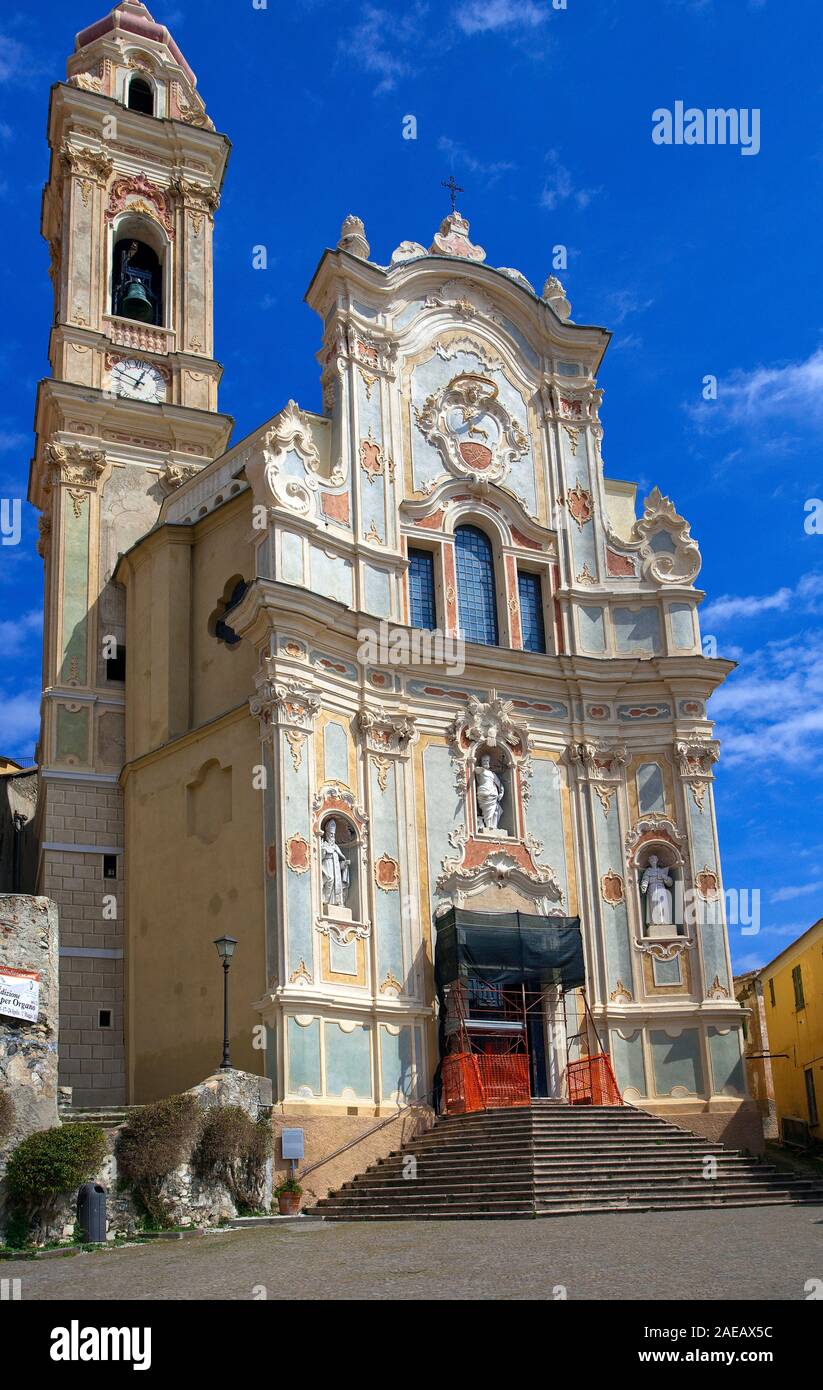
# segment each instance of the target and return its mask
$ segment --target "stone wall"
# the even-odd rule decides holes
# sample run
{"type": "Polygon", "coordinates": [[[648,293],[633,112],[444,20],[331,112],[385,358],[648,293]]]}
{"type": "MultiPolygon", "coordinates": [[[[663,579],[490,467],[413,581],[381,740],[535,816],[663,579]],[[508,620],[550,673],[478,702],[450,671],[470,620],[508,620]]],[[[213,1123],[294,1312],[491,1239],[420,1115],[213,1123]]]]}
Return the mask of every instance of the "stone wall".
{"type": "Polygon", "coordinates": [[[672,1110],[645,1105],[641,1107],[698,1136],[734,1149],[744,1150],[755,1156],[763,1155],[765,1148],[762,1117],[755,1101],[748,1100],[741,1102],[697,1104],[692,1108],[672,1110]]]}
{"type": "Polygon", "coordinates": [[[39,1011],[36,1024],[0,1014],[0,1086],[11,1094],[15,1110],[14,1130],[0,1149],[0,1174],[4,1170],[6,1154],[31,1132],[57,1125],[58,1053],[58,930],[56,905],[47,898],[21,895],[1,895],[0,900],[0,966],[37,972],[40,978],[39,1011]]]}
{"type": "MultiPolygon", "coordinates": [[[[230,1193],[222,1183],[202,1180],[192,1170],[190,1154],[185,1162],[173,1171],[165,1181],[161,1194],[168,1204],[171,1223],[176,1227],[209,1227],[234,1218],[239,1214],[230,1193]]],[[[188,1091],[204,1111],[216,1106],[238,1105],[255,1121],[268,1115],[271,1104],[271,1082],[266,1078],[238,1071],[214,1074],[188,1091]]],[[[108,1155],[92,1180],[104,1186],[107,1192],[107,1239],[114,1240],[117,1235],[135,1236],[143,1229],[143,1219],[130,1193],[118,1191],[118,1176],[115,1149],[122,1126],[107,1130],[108,1155]]],[[[75,1229],[77,1192],[66,1194],[53,1219],[36,1233],[38,1244],[71,1239],[75,1229]]],[[[272,1166],[269,1162],[262,1205],[267,1211],[271,1204],[272,1166]]],[[[0,1208],[0,1234],[3,1213],[0,1208]]]]}
{"type": "Polygon", "coordinates": [[[371,1117],[321,1114],[309,1115],[275,1113],[272,1118],[274,1179],[275,1186],[291,1174],[291,1163],[281,1157],[280,1133],[285,1128],[303,1128],[305,1138],[305,1158],[297,1167],[297,1180],[304,1189],[301,1206],[308,1206],[340,1187],[392,1152],[402,1147],[434,1124],[434,1111],[427,1105],[413,1105],[402,1109],[386,1123],[371,1117]]]}
{"type": "Polygon", "coordinates": [[[103,856],[106,851],[124,847],[123,792],[115,784],[61,781],[49,781],[43,809],[42,840],[65,848],[43,850],[40,887],[59,904],[61,959],[60,1002],[60,1083],[72,1087],[75,1106],[90,1107],[122,1104],[126,1098],[125,1052],[123,1022],[124,994],[124,934],[125,900],[122,853],[115,854],[116,878],[103,877],[103,856]],[[117,917],[104,916],[104,897],[116,899],[117,917]],[[109,1027],[101,1027],[100,1010],[108,1011],[109,1027]]]}

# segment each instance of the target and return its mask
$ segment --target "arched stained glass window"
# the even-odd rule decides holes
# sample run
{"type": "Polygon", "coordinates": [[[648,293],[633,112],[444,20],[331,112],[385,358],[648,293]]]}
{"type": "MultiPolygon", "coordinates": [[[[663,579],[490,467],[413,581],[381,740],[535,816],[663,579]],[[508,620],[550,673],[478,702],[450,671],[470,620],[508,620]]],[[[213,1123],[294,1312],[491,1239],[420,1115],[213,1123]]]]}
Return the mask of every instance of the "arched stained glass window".
{"type": "Polygon", "coordinates": [[[490,645],[499,645],[494,563],[491,543],[486,535],[477,527],[468,525],[455,530],[455,548],[460,629],[466,641],[490,645]]]}

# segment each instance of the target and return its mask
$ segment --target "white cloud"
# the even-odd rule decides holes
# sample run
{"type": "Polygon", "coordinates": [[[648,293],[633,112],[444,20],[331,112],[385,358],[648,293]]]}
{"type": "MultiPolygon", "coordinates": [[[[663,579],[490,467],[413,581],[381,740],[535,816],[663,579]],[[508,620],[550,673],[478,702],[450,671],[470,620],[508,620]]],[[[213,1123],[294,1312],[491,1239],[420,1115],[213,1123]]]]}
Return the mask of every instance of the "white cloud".
{"type": "MultiPolygon", "coordinates": [[[[10,452],[18,449],[30,442],[30,436],[10,430],[4,430],[0,429],[0,452],[10,452]]],[[[5,186],[0,185],[0,189],[5,186]]]]}
{"type": "Polygon", "coordinates": [[[473,155],[464,145],[448,137],[442,136],[437,141],[438,149],[452,160],[455,167],[466,169],[469,173],[479,176],[484,182],[486,187],[490,187],[497,182],[503,173],[513,170],[518,166],[509,161],[500,161],[485,163],[473,155]]]}
{"type": "Polygon", "coordinates": [[[740,667],[711,698],[710,717],[716,720],[722,745],[724,764],[757,766],[759,775],[772,782],[780,779],[786,766],[799,776],[814,769],[823,753],[823,629],[812,629],[767,644],[759,651],[743,656],[740,667]]]}
{"type": "Polygon", "coordinates": [[[401,16],[371,5],[366,5],[361,20],[339,46],[342,52],[354,59],[369,73],[377,78],[374,94],[382,94],[395,89],[399,78],[406,76],[412,71],[411,65],[401,53],[414,37],[419,9],[401,16]]]}
{"type": "Polygon", "coordinates": [[[21,694],[2,699],[0,703],[0,750],[5,756],[30,755],[39,733],[40,719],[40,697],[39,693],[21,694]]]}
{"type": "Polygon", "coordinates": [[[783,586],[770,594],[742,596],[724,595],[706,605],[701,614],[702,625],[705,631],[734,619],[758,618],[770,612],[815,613],[823,611],[823,574],[811,573],[802,576],[795,587],[783,586]]]}
{"type": "Polygon", "coordinates": [[[576,187],[571,172],[560,160],[556,151],[552,150],[545,156],[552,166],[544,185],[539,204],[550,211],[554,210],[562,203],[570,201],[582,209],[586,208],[600,189],[576,187]]]}
{"type": "Polygon", "coordinates": [[[26,63],[26,50],[20,42],[5,34],[0,34],[0,82],[10,81],[19,76],[26,63]]]}
{"type": "Polygon", "coordinates": [[[740,426],[754,427],[777,420],[786,421],[798,427],[810,424],[818,428],[823,427],[823,346],[804,360],[777,366],[759,366],[750,370],[736,369],[724,377],[719,377],[717,399],[688,406],[689,412],[698,423],[706,428],[740,426]]]}
{"type": "Polygon", "coordinates": [[[612,306],[609,312],[609,321],[616,326],[624,322],[626,318],[634,314],[643,312],[652,306],[654,299],[641,297],[634,289],[621,289],[611,293],[607,302],[612,306]]]}
{"type": "Polygon", "coordinates": [[[800,885],[788,885],[776,890],[770,894],[770,901],[774,903],[792,900],[812,892],[823,892],[823,880],[819,880],[800,885]]]}
{"type": "Polygon", "coordinates": [[[38,634],[42,632],[43,614],[41,610],[32,610],[14,619],[0,621],[0,648],[5,656],[16,653],[31,634],[38,634]]]}
{"type": "Polygon", "coordinates": [[[454,11],[454,18],[457,26],[464,34],[469,35],[507,30],[533,30],[545,23],[549,16],[548,0],[538,3],[533,0],[469,0],[454,11]]]}

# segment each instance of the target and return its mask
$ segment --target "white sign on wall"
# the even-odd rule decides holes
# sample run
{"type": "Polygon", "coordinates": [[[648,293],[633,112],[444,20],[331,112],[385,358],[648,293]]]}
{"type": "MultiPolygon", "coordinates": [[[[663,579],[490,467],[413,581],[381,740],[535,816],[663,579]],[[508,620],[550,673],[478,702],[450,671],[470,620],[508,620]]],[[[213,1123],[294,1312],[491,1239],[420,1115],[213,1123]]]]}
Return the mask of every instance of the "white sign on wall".
{"type": "Polygon", "coordinates": [[[37,1021],[39,1009],[39,999],[40,977],[36,972],[3,967],[0,971],[0,1014],[33,1022],[37,1021]]]}

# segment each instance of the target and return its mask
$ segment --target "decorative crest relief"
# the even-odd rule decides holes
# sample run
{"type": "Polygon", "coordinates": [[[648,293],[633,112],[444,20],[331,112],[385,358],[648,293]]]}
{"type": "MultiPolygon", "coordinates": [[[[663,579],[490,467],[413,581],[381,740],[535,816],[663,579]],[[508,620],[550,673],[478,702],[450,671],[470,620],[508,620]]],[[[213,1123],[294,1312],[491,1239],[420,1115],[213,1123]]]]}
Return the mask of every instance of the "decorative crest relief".
{"type": "Polygon", "coordinates": [[[528,440],[522,426],[510,416],[500,400],[497,384],[489,378],[475,373],[459,373],[448,384],[426,398],[422,408],[415,408],[416,423],[427,441],[437,448],[447,468],[453,475],[477,481],[500,482],[507,476],[513,462],[528,452],[528,440]]]}
{"type": "Polygon", "coordinates": [[[469,238],[469,222],[456,211],[452,211],[442,222],[438,231],[435,235],[430,249],[430,253],[448,256],[454,256],[479,262],[485,261],[486,255],[485,249],[472,243],[469,238]]]}

